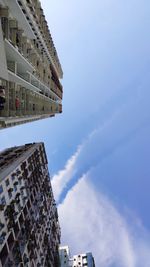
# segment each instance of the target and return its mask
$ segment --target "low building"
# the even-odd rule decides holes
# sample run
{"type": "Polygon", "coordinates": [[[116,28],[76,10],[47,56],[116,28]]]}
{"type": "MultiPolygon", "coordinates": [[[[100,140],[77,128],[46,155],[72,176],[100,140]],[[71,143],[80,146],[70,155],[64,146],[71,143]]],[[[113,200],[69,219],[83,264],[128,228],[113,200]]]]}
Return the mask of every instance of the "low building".
{"type": "Polygon", "coordinates": [[[85,267],[83,266],[91,267],[95,267],[95,264],[94,259],[92,255],[93,254],[89,252],[89,253],[74,255],[72,258],[70,255],[70,251],[68,246],[60,246],[59,251],[59,255],[60,259],[61,267],[85,267]]]}
{"type": "Polygon", "coordinates": [[[47,159],[43,143],[35,143],[17,147],[9,148],[0,153],[0,266],[3,267],[17,266],[36,267],[59,267],[59,252],[58,250],[60,242],[60,230],[56,205],[53,195],[47,164],[47,159]]]}
{"type": "Polygon", "coordinates": [[[63,89],[60,80],[63,76],[62,70],[57,53],[49,29],[44,13],[39,0],[15,0],[11,1],[7,0],[0,0],[0,129],[44,118],[55,116],[55,114],[62,112],[62,101],[63,89]]]}
{"type": "Polygon", "coordinates": [[[93,259],[92,253],[88,252],[90,253],[87,253],[75,255],[73,257],[71,260],[71,265],[72,263],[71,267],[85,267],[83,266],[91,267],[95,267],[94,258],[93,259]]]}
{"type": "Polygon", "coordinates": [[[70,255],[70,251],[68,246],[60,246],[59,249],[60,265],[60,267],[67,267],[71,266],[68,264],[70,264],[70,260],[71,256],[70,255]]]}

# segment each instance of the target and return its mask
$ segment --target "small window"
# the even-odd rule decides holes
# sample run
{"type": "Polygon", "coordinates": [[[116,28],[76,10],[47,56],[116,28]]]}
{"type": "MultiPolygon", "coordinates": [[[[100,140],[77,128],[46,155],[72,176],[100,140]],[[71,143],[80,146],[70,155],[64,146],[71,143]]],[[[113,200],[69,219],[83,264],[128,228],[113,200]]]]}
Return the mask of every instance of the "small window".
{"type": "Polygon", "coordinates": [[[22,182],[22,177],[19,177],[18,180],[18,181],[21,186],[22,182]]]}
{"type": "Polygon", "coordinates": [[[14,192],[18,191],[17,190],[17,186],[18,185],[14,184],[14,192]]]}
{"type": "Polygon", "coordinates": [[[1,184],[0,189],[0,194],[3,193],[3,188],[1,184]]]}
{"type": "Polygon", "coordinates": [[[8,178],[5,182],[6,186],[9,186],[10,183],[8,178]]]}
{"type": "Polygon", "coordinates": [[[11,177],[12,181],[16,180],[15,179],[15,174],[12,174],[11,177]]]}
{"type": "Polygon", "coordinates": [[[13,197],[12,196],[12,190],[10,189],[9,188],[8,193],[9,198],[13,197]]]}
{"type": "Polygon", "coordinates": [[[4,196],[3,196],[0,201],[1,206],[2,205],[5,205],[6,204],[6,200],[4,196]]]}

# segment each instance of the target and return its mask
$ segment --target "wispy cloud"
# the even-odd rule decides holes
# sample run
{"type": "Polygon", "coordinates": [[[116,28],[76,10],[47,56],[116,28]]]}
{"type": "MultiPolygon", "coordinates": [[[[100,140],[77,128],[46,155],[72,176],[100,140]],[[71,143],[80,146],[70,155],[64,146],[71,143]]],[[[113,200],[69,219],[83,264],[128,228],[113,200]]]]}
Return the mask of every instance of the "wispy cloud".
{"type": "Polygon", "coordinates": [[[133,88],[132,93],[130,86],[126,94],[126,98],[122,95],[113,103],[109,102],[109,112],[102,110],[101,119],[97,119],[97,127],[86,137],[77,151],[68,161],[65,166],[58,174],[53,177],[52,183],[55,195],[58,201],[63,191],[65,191],[64,200],[59,206],[60,223],[62,230],[62,242],[67,243],[73,248],[73,254],[90,250],[95,255],[97,266],[106,267],[150,267],[150,261],[149,251],[150,245],[150,238],[144,227],[142,227],[136,222],[140,221],[133,215],[132,222],[128,223],[127,219],[123,212],[125,206],[132,211],[135,208],[134,212],[139,212],[144,222],[148,220],[144,205],[149,199],[148,184],[150,169],[149,171],[148,152],[150,147],[149,142],[150,126],[149,100],[150,94],[149,87],[150,81],[147,76],[144,84],[133,88]],[[119,209],[115,206],[113,200],[116,196],[118,203],[119,209]],[[102,192],[101,185],[104,185],[108,194],[102,192]]]}
{"type": "Polygon", "coordinates": [[[69,244],[73,253],[77,253],[89,251],[92,251],[95,257],[96,262],[96,266],[107,267],[111,266],[128,267],[148,267],[150,262],[150,254],[148,253],[150,245],[143,237],[144,228],[141,230],[138,225],[134,225],[139,235],[140,233],[141,238],[135,236],[135,228],[132,234],[131,228],[128,224],[126,219],[119,213],[113,203],[104,194],[96,192],[92,185],[88,179],[88,175],[83,175],[83,176],[67,195],[64,201],[58,206],[60,222],[62,230],[62,242],[69,244]]]}
{"type": "Polygon", "coordinates": [[[120,150],[125,147],[129,143],[135,139],[137,135],[139,135],[143,129],[149,126],[150,117],[148,112],[147,112],[149,104],[146,97],[150,95],[147,87],[145,90],[145,96],[141,95],[141,87],[137,87],[139,88],[134,89],[134,93],[126,92],[126,97],[124,97],[124,101],[122,100],[120,105],[117,106],[109,116],[104,116],[106,120],[100,120],[96,128],[91,131],[79,146],[75,154],[71,156],[66,163],[63,169],[58,172],[52,179],[52,183],[56,200],[58,201],[62,193],[63,192],[67,193],[70,188],[70,181],[74,181],[73,184],[85,173],[94,168],[98,165],[99,166],[111,156],[116,153],[117,150],[120,150]]]}
{"type": "Polygon", "coordinates": [[[57,173],[59,174],[54,175],[52,179],[52,185],[56,201],[58,201],[60,196],[62,192],[65,188],[67,184],[76,172],[76,161],[81,150],[81,147],[78,147],[78,148],[74,155],[72,155],[70,159],[67,162],[64,168],[57,173]]]}

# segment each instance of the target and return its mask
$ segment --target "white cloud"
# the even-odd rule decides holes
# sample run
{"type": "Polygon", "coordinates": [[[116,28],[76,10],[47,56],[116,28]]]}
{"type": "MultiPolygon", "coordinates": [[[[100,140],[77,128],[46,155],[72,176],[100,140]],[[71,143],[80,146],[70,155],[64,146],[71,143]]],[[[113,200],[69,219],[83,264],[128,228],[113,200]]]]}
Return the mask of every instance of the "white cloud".
{"type": "MultiPolygon", "coordinates": [[[[95,153],[98,147],[97,136],[99,137],[103,132],[107,132],[107,128],[111,125],[113,120],[118,116],[119,112],[117,109],[117,111],[113,113],[109,119],[98,127],[93,130],[88,135],[78,147],[76,151],[67,161],[63,169],[61,170],[56,174],[52,177],[52,185],[54,194],[56,201],[59,201],[61,194],[66,187],[68,183],[74,176],[79,169],[80,165],[82,166],[82,161],[86,156],[87,162],[92,162],[94,155],[95,154],[90,153],[90,149],[92,152],[92,146],[94,149],[96,145],[95,153]],[[91,161],[89,159],[90,157],[91,161]]],[[[106,149],[108,148],[103,148],[106,149]]]]}
{"type": "Polygon", "coordinates": [[[137,94],[132,94],[136,100],[134,103],[127,97],[127,101],[116,109],[113,113],[108,116],[105,121],[101,121],[97,127],[92,131],[90,132],[77,149],[74,155],[71,156],[66,163],[63,169],[53,176],[52,183],[53,188],[55,197],[58,202],[60,197],[60,196],[63,191],[66,187],[68,183],[74,176],[78,171],[78,177],[82,176],[82,173],[86,172],[97,165],[99,165],[113,153],[119,148],[124,146],[130,139],[134,139],[136,134],[146,125],[149,124],[149,115],[144,107],[143,108],[143,116],[138,115],[138,121],[136,118],[139,111],[139,106],[145,105],[146,107],[150,103],[143,103],[143,99],[139,99],[139,89],[137,94]],[[134,106],[134,113],[132,112],[134,106]]]}
{"type": "Polygon", "coordinates": [[[62,192],[66,186],[67,184],[75,173],[76,171],[76,166],[75,168],[76,162],[76,161],[80,152],[81,148],[82,147],[78,147],[78,148],[74,155],[71,156],[71,157],[67,162],[64,168],[57,173],[59,174],[54,175],[52,179],[52,185],[54,193],[54,194],[56,201],[58,201],[60,196],[62,192]]]}
{"type": "Polygon", "coordinates": [[[100,193],[97,193],[88,180],[85,174],[67,195],[63,203],[59,205],[58,209],[62,234],[62,242],[69,245],[73,254],[76,253],[92,251],[96,261],[96,266],[107,267],[111,266],[128,267],[148,267],[150,262],[149,247],[145,241],[139,240],[131,233],[131,229],[127,223],[125,218],[119,213],[113,204],[107,197],[100,193]]]}

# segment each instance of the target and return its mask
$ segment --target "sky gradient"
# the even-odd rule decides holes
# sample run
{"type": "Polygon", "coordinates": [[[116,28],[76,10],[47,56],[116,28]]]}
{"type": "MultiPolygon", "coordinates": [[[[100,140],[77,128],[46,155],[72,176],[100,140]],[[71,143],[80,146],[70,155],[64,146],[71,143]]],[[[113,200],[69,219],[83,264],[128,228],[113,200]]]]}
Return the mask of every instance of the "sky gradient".
{"type": "Polygon", "coordinates": [[[69,0],[56,1],[41,0],[46,16],[62,65],[64,73],[63,85],[64,89],[63,113],[54,118],[42,120],[0,131],[0,148],[3,149],[10,146],[31,142],[44,141],[49,161],[49,167],[52,177],[52,184],[57,202],[62,233],[62,243],[70,246],[72,253],[86,252],[91,251],[94,255],[97,267],[150,267],[150,219],[149,210],[150,196],[149,192],[150,184],[150,166],[149,161],[150,141],[150,107],[149,103],[150,95],[150,22],[149,16],[150,4],[149,0],[109,0],[103,1],[95,0],[91,1],[69,0]]]}

